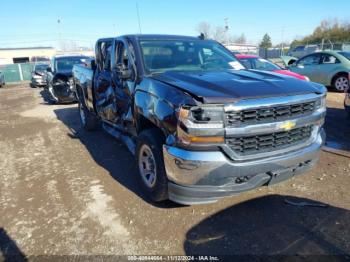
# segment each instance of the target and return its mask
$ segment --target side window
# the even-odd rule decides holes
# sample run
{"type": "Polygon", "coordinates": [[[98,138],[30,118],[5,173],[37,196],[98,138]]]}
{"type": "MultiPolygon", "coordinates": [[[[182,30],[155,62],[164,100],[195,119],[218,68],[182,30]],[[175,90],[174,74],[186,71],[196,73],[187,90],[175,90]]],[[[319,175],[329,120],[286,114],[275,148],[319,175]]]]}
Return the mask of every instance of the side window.
{"type": "Polygon", "coordinates": [[[240,61],[242,65],[243,64],[247,69],[252,69],[253,68],[250,60],[248,59],[239,59],[239,63],[240,61]]]}
{"type": "Polygon", "coordinates": [[[300,62],[297,63],[298,67],[300,65],[302,66],[315,65],[319,64],[320,60],[320,55],[318,54],[314,54],[316,55],[311,55],[304,58],[298,61],[300,62]]]}
{"type": "Polygon", "coordinates": [[[106,70],[110,70],[111,68],[111,50],[112,46],[110,42],[106,42],[106,43],[103,50],[102,48],[103,60],[103,69],[106,70]]]}
{"type": "Polygon", "coordinates": [[[131,74],[130,79],[134,79],[135,77],[135,71],[132,64],[132,60],[130,60],[130,55],[129,50],[126,45],[122,42],[120,41],[116,43],[116,53],[115,51],[116,56],[115,60],[117,65],[122,68],[125,69],[129,69],[131,74]]]}
{"type": "Polygon", "coordinates": [[[322,58],[322,64],[333,64],[340,63],[340,62],[335,56],[327,54],[324,54],[322,58]]]}
{"type": "Polygon", "coordinates": [[[118,44],[116,46],[117,50],[116,55],[116,63],[123,66],[123,68],[129,68],[129,61],[127,49],[125,47],[123,42],[118,42],[118,44]]]}
{"type": "Polygon", "coordinates": [[[111,50],[112,46],[110,41],[107,41],[99,43],[98,48],[98,65],[97,63],[98,68],[100,71],[105,70],[110,70],[111,64],[111,50]]]}

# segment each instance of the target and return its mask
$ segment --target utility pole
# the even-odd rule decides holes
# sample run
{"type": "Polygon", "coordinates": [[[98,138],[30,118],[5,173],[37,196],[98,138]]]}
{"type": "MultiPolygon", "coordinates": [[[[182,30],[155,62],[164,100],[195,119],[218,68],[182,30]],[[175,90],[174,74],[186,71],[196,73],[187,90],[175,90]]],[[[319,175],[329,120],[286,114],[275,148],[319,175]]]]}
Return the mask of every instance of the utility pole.
{"type": "Polygon", "coordinates": [[[138,2],[136,2],[136,8],[138,21],[139,29],[139,33],[142,34],[141,25],[140,17],[139,10],[138,2]]]}
{"type": "Polygon", "coordinates": [[[230,20],[226,17],[225,19],[224,17],[225,28],[224,26],[225,30],[225,37],[226,35],[225,39],[226,37],[225,41],[226,39],[226,44],[229,44],[228,41],[229,43],[229,39],[227,37],[227,32],[229,31],[229,27],[228,20],[230,20]]]}
{"type": "Polygon", "coordinates": [[[116,25],[114,24],[113,23],[113,28],[115,36],[117,35],[116,25]]]}
{"type": "Polygon", "coordinates": [[[61,22],[60,18],[57,19],[58,29],[58,37],[59,45],[58,45],[59,47],[62,43],[61,27],[61,22]]]}
{"type": "Polygon", "coordinates": [[[282,27],[281,32],[281,56],[285,55],[284,54],[284,27],[282,27]]]}
{"type": "Polygon", "coordinates": [[[226,17],[225,19],[224,17],[225,28],[226,33],[229,29],[228,20],[230,20],[226,17]]]}

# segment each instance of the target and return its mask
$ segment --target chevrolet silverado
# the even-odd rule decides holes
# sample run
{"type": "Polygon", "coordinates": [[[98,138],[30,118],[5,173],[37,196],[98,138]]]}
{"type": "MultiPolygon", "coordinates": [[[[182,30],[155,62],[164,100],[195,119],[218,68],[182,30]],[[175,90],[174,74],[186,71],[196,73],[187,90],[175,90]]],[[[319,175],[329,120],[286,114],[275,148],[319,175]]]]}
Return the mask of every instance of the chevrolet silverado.
{"type": "Polygon", "coordinates": [[[153,201],[171,200],[183,204],[193,204],[214,202],[223,197],[233,195],[262,186],[271,185],[290,178],[307,170],[316,163],[320,149],[324,142],[325,137],[323,126],[326,109],[325,104],[326,90],[324,86],[316,83],[304,81],[272,72],[246,70],[227,49],[216,41],[184,36],[158,35],[127,35],[114,38],[106,38],[98,40],[95,48],[97,58],[87,65],[75,65],[73,69],[74,83],[77,94],[81,123],[85,129],[92,130],[98,127],[100,122],[107,132],[124,142],[128,148],[135,156],[139,172],[138,178],[143,189],[153,201]]]}

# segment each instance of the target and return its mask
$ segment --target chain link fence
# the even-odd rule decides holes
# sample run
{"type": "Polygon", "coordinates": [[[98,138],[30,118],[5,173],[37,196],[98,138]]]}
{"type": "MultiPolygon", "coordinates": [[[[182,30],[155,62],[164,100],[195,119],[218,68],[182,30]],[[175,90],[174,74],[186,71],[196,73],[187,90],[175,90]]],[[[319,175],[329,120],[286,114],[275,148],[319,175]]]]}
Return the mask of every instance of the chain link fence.
{"type": "Polygon", "coordinates": [[[35,63],[17,63],[19,64],[14,64],[0,65],[0,71],[4,74],[5,82],[8,83],[14,83],[23,81],[27,81],[31,79],[31,74],[33,70],[35,63]]]}
{"type": "Polygon", "coordinates": [[[299,58],[310,53],[311,53],[324,50],[332,50],[345,51],[350,52],[350,43],[346,42],[342,43],[323,42],[321,43],[311,43],[304,45],[300,45],[292,47],[278,48],[259,48],[258,55],[266,59],[272,59],[287,55],[292,56],[299,58]]]}

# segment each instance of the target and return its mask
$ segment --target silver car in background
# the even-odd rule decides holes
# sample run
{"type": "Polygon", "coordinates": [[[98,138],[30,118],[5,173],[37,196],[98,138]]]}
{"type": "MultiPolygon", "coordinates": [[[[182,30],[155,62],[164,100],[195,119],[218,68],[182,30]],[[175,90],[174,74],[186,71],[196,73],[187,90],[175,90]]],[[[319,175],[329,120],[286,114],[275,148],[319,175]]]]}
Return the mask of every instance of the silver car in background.
{"type": "Polygon", "coordinates": [[[49,66],[50,65],[45,63],[41,63],[39,64],[35,64],[32,72],[31,85],[31,87],[43,87],[47,85],[46,76],[46,70],[49,66]]]}

